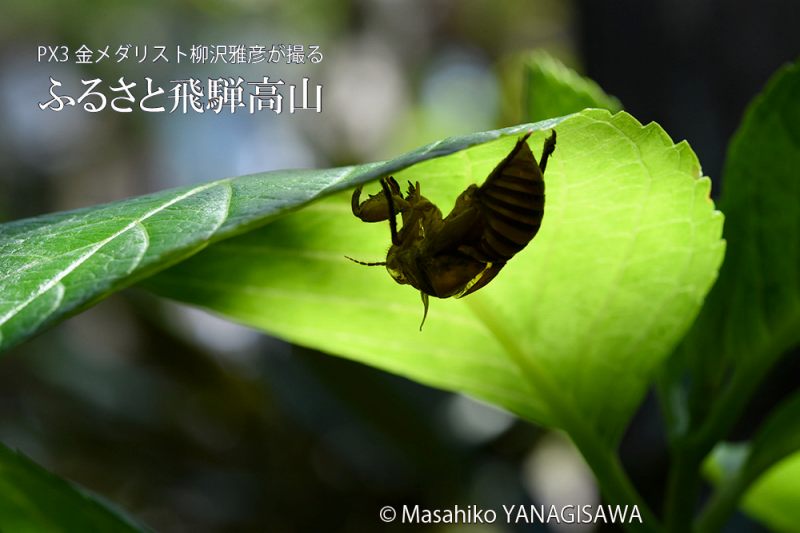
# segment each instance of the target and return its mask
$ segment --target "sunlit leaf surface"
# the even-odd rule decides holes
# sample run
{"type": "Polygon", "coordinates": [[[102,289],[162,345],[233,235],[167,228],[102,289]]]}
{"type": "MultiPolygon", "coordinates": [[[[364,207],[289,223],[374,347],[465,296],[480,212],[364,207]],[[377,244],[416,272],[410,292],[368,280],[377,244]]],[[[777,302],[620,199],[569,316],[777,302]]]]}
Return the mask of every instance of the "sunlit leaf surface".
{"type": "MultiPolygon", "coordinates": [[[[319,202],[256,231],[220,243],[148,281],[147,286],[158,293],[203,307],[295,342],[367,363],[434,386],[471,394],[543,423],[560,426],[560,419],[549,407],[557,400],[611,444],[618,439],[657,366],[689,326],[715,276],[723,254],[722,219],[709,198],[709,181],[701,176],[699,163],[687,143],[674,144],[657,124],[643,126],[628,115],[590,109],[557,124],[558,146],[546,172],[547,198],[544,221],[538,236],[486,288],[461,300],[434,300],[423,332],[418,331],[422,313],[419,292],[396,284],[383,268],[358,266],[344,259],[345,255],[368,261],[383,260],[389,244],[388,224],[364,224],[350,213],[349,192],[319,202]],[[531,385],[539,378],[550,385],[547,392],[531,385]]],[[[422,192],[448,212],[456,196],[470,183],[480,183],[512,147],[521,130],[536,130],[529,142],[537,155],[551,125],[541,124],[504,131],[507,136],[393,173],[399,181],[420,180],[422,192]]]]}

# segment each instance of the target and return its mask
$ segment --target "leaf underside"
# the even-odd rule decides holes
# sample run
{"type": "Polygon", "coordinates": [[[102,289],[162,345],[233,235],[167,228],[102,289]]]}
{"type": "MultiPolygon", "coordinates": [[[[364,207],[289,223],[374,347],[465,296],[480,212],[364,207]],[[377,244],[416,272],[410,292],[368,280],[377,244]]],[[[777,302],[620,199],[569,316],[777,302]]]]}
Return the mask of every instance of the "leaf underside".
{"type": "Polygon", "coordinates": [[[434,300],[423,333],[417,331],[422,312],[418,291],[394,283],[383,268],[368,268],[346,261],[345,255],[367,261],[382,261],[389,244],[388,224],[364,224],[350,214],[349,192],[328,198],[248,234],[213,245],[191,259],[149,280],[146,286],[157,293],[203,307],[297,343],[373,365],[434,386],[467,393],[547,425],[561,425],[548,408],[552,398],[531,387],[503,347],[510,343],[541,373],[557,385],[560,399],[609,443],[616,442],[645,391],[654,370],[686,330],[714,279],[723,254],[722,217],[709,198],[710,181],[702,177],[697,159],[686,143],[675,144],[655,123],[644,127],[629,115],[589,109],[560,122],[520,126],[494,142],[477,145],[445,157],[427,160],[393,173],[400,183],[419,180],[424,194],[447,212],[460,192],[471,183],[480,183],[516,142],[518,131],[535,131],[529,141],[536,156],[551,126],[558,130],[558,147],[546,171],[547,197],[543,226],[534,241],[514,258],[490,285],[461,300],[434,300]],[[481,317],[489,312],[504,329],[490,333],[481,317]]]}
{"type": "MultiPolygon", "coordinates": [[[[439,141],[386,162],[331,169],[278,171],[222,180],[193,187],[180,188],[104,205],[12,222],[0,225],[0,352],[5,350],[107,295],[184,259],[211,243],[265,224],[276,217],[319,198],[379,177],[423,160],[437,157],[520,130],[512,128],[506,130],[485,132],[439,141]]],[[[541,124],[545,128],[557,123],[557,119],[541,124]]]]}

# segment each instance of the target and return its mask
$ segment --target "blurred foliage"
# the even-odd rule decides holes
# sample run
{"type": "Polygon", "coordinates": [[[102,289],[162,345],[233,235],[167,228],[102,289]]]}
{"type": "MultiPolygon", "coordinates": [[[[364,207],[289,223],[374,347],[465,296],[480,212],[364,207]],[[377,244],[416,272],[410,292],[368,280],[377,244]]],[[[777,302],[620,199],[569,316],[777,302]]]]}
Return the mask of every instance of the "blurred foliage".
{"type": "Polygon", "coordinates": [[[774,411],[759,430],[750,443],[734,444],[723,443],[717,446],[704,465],[705,472],[719,488],[709,508],[700,518],[701,530],[710,531],[720,528],[727,516],[743,496],[742,505],[746,511],[779,531],[795,532],[800,530],[795,519],[797,514],[796,503],[800,496],[800,398],[800,390],[774,411]]]}
{"type": "MultiPolygon", "coordinates": [[[[800,64],[795,63],[779,70],[751,105],[730,145],[720,205],[729,221],[725,231],[728,250],[720,275],[693,327],[667,366],[662,385],[662,394],[676,459],[687,472],[693,472],[718,441],[726,437],[767,374],[800,340],[800,249],[794,243],[800,242],[800,182],[796,178],[800,163],[800,64]]],[[[789,403],[791,410],[770,426],[769,437],[756,435],[751,460],[736,482],[738,492],[727,489],[724,499],[718,499],[719,509],[711,508],[708,526],[711,531],[721,527],[727,515],[722,510],[732,507],[750,482],[775,461],[799,449],[797,406],[789,403]]],[[[675,482],[674,507],[683,509],[697,491],[697,482],[675,482]]],[[[778,486],[774,479],[789,479],[775,472],[769,493],[774,497],[778,486]]],[[[796,487],[786,484],[787,494],[796,494],[796,487]]],[[[794,519],[783,516],[784,523],[794,519]]]]}
{"type": "Polygon", "coordinates": [[[600,108],[615,112],[622,109],[621,103],[614,97],[606,94],[593,80],[581,76],[544,51],[528,52],[505,62],[501,70],[503,105],[504,116],[513,121],[534,122],[553,116],[564,116],[588,108],[600,108]]]}
{"type": "MultiPolygon", "coordinates": [[[[693,387],[689,392],[690,425],[683,428],[686,432],[702,422],[714,405],[708,400],[722,394],[731,381],[754,382],[753,378],[765,375],[781,356],[800,341],[800,247],[790,244],[800,242],[800,181],[797,177],[800,166],[800,64],[794,63],[776,73],[763,91],[752,103],[729,147],[720,206],[731,220],[724,231],[728,249],[726,262],[697,322],[683,343],[676,362],[680,366],[688,365],[693,387]],[[708,358],[708,353],[717,353],[720,357],[708,358]]],[[[741,390],[731,393],[740,397],[741,390]]]]}
{"type": "Polygon", "coordinates": [[[98,504],[97,496],[85,494],[71,486],[65,481],[47,472],[23,456],[0,445],[0,524],[3,530],[17,533],[51,531],[79,531],[132,532],[145,530],[119,514],[115,514],[108,505],[98,504]]]}
{"type": "Polygon", "coordinates": [[[595,82],[587,78],[581,77],[551,56],[541,51],[530,55],[523,67],[523,86],[522,93],[528,100],[523,102],[523,108],[527,111],[525,121],[540,121],[548,116],[560,116],[579,111],[585,108],[600,108],[615,112],[622,109],[620,102],[615,98],[606,94],[595,82]]]}
{"type": "MultiPolygon", "coordinates": [[[[0,216],[7,220],[89,205],[227,176],[287,167],[324,167],[381,159],[444,136],[522,122],[498,116],[498,83],[491,68],[507,54],[544,47],[616,93],[635,116],[660,123],[677,138],[689,138],[712,178],[718,177],[725,141],[739,120],[740,110],[775,66],[798,53],[792,1],[713,8],[701,3],[643,5],[633,0],[611,3],[512,0],[501,4],[471,1],[127,2],[108,4],[10,0],[0,21],[0,101],[5,113],[0,129],[0,216]],[[318,117],[203,118],[39,113],[36,103],[46,95],[48,75],[103,78],[221,74],[217,69],[104,63],[82,67],[34,64],[38,44],[166,43],[321,42],[326,60],[316,69],[275,70],[281,76],[311,75],[325,84],[327,109],[318,117]]],[[[363,531],[407,529],[379,525],[374,514],[386,501],[418,503],[432,507],[464,503],[548,502],[521,467],[537,443],[538,430],[524,424],[502,425],[508,418],[472,405],[466,416],[454,397],[369,368],[257,336],[251,332],[131,292],[110,299],[8,353],[0,373],[0,439],[56,472],[111,498],[149,524],[163,531],[248,531],[270,526],[283,531],[363,531]]],[[[659,484],[666,463],[655,411],[649,401],[625,435],[623,460],[652,503],[662,500],[659,484]]],[[[797,386],[798,367],[787,358],[760,392],[735,433],[745,439],[782,391],[797,386]]],[[[731,530],[759,530],[740,516],[731,530]]],[[[231,75],[263,75],[263,69],[232,69],[231,75]]],[[[563,469],[552,474],[554,487],[567,485],[563,469]]]]}

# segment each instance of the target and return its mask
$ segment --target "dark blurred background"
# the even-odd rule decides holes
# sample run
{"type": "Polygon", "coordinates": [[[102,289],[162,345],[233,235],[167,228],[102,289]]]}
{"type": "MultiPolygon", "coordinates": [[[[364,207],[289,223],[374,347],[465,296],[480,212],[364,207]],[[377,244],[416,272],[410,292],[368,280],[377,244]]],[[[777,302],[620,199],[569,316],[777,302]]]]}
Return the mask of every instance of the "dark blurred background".
{"type": "MultiPolygon", "coordinates": [[[[727,143],[747,104],[777,68],[800,53],[796,1],[594,1],[360,0],[272,2],[194,0],[66,4],[7,0],[0,26],[0,221],[94,204],[180,185],[278,168],[330,166],[378,160],[445,136],[509,125],[502,112],[499,70],[521,52],[541,47],[595,80],[642,122],[657,121],[677,140],[687,138],[718,187],[727,143]],[[37,103],[48,100],[49,75],[66,83],[85,78],[143,80],[146,75],[163,82],[179,77],[240,76],[253,81],[265,74],[297,84],[304,75],[323,85],[323,113],[190,115],[39,110],[37,103]],[[93,48],[126,43],[154,45],[293,43],[318,45],[325,58],[318,64],[275,66],[106,63],[88,65],[36,63],[36,46],[63,44],[74,50],[84,43],[93,48]]],[[[368,367],[296,347],[133,289],[115,296],[6,354],[0,363],[0,442],[23,451],[44,466],[105,496],[159,531],[363,532],[403,530],[379,523],[380,506],[405,503],[433,507],[522,503],[597,502],[597,490],[584,465],[564,439],[471,400],[427,388],[368,367]]],[[[645,496],[658,509],[666,461],[657,405],[648,398],[623,441],[624,460],[645,496]]],[[[800,369],[794,356],[772,375],[735,434],[743,437],[793,382],[800,369]]],[[[512,526],[497,524],[483,527],[449,527],[447,531],[515,532],[512,526]]],[[[761,531],[748,519],[737,515],[730,531],[761,531]]]]}

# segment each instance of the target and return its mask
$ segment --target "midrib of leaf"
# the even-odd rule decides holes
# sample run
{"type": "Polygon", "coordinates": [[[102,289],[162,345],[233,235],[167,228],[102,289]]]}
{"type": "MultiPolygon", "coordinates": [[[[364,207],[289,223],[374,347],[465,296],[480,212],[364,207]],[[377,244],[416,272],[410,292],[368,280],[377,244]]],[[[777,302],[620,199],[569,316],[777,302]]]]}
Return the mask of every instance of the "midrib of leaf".
{"type": "MultiPolygon", "coordinates": [[[[752,325],[759,330],[759,335],[763,338],[769,338],[770,334],[770,329],[766,313],[763,312],[767,307],[764,300],[764,286],[766,286],[764,272],[766,271],[760,248],[765,245],[761,240],[756,238],[755,242],[755,246],[757,253],[752,254],[752,259],[754,263],[752,271],[754,278],[755,285],[758,290],[748,291],[747,298],[752,300],[756,310],[755,317],[756,324],[752,325]]],[[[749,221],[749,229],[757,233],[753,228],[759,228],[760,222],[758,214],[764,207],[759,207],[758,209],[754,208],[745,211],[749,221]]],[[[758,184],[755,180],[746,180],[745,186],[748,190],[748,196],[760,204],[763,202],[763,196],[758,194],[757,188],[758,184]]],[[[722,202],[721,208],[727,208],[724,204],[725,195],[723,190],[722,202]]],[[[761,359],[757,355],[754,359],[761,359]]],[[[738,296],[742,294],[739,289],[738,296]]]]}
{"type": "MultiPolygon", "coordinates": [[[[141,227],[144,236],[147,240],[145,246],[143,246],[134,266],[139,263],[149,247],[149,235],[142,222],[173,205],[204,191],[219,186],[224,186],[228,188],[226,213],[229,213],[231,197],[228,181],[222,180],[199,186],[173,198],[161,205],[132,220],[129,224],[100,241],[89,247],[88,251],[40,285],[29,297],[12,308],[0,317],[0,327],[23,310],[34,301],[51,289],[67,276],[74,271],[107,245],[134,228],[141,227]]],[[[227,214],[221,220],[220,226],[227,218],[227,214]]],[[[62,293],[59,299],[64,298],[62,293]]]]}
{"type": "Polygon", "coordinates": [[[486,310],[481,300],[473,295],[472,299],[465,299],[467,307],[503,349],[508,359],[519,371],[529,388],[536,391],[549,407],[551,418],[559,421],[561,427],[571,438],[595,474],[604,495],[607,499],[621,505],[635,505],[639,508],[642,518],[642,524],[630,523],[630,529],[657,532],[659,523],[652,512],[633,487],[617,459],[614,451],[607,446],[606,441],[597,434],[589,424],[584,423],[579,411],[570,397],[559,392],[563,390],[532,357],[527,356],[502,325],[491,313],[486,310]]]}
{"type": "MultiPolygon", "coordinates": [[[[791,334],[791,330],[787,330],[787,335],[781,334],[783,328],[770,323],[769,308],[765,301],[765,273],[770,270],[764,260],[765,254],[761,253],[761,247],[766,246],[766,242],[758,237],[763,223],[759,217],[760,213],[769,211],[769,206],[764,206],[769,197],[758,193],[761,185],[757,179],[740,179],[735,182],[735,187],[746,187],[747,193],[734,198],[733,202],[728,202],[724,182],[721,203],[721,208],[734,211],[741,216],[743,211],[749,219],[748,229],[755,234],[755,253],[752,253],[754,284],[758,290],[752,291],[746,295],[749,300],[757,299],[754,315],[762,341],[760,350],[757,342],[754,345],[759,353],[751,355],[751,359],[756,366],[771,366],[781,353],[791,347],[793,338],[795,343],[800,336],[791,334]],[[748,198],[759,203],[760,208],[739,209],[737,204],[743,202],[742,198],[748,198]],[[774,354],[772,359],[765,359],[766,354],[774,354]],[[780,340],[786,340],[785,344],[781,345],[780,340]]],[[[729,153],[740,153],[747,150],[748,142],[753,136],[752,130],[758,131],[764,122],[769,122],[770,126],[782,130],[770,132],[774,136],[784,139],[796,149],[800,148],[800,142],[787,125],[785,115],[777,109],[763,110],[765,103],[777,90],[778,84],[790,76],[797,76],[797,64],[789,68],[785,67],[768,82],[767,86],[750,104],[739,130],[735,134],[729,146],[729,153]],[[779,114],[783,119],[776,122],[769,121],[769,116],[779,114]]],[[[800,278],[795,278],[793,286],[784,281],[783,289],[794,297],[787,303],[794,309],[787,312],[786,326],[800,331],[800,294],[797,283],[800,278]]],[[[800,245],[797,239],[784,239],[783,246],[796,251],[800,245]]],[[[724,170],[724,177],[735,170],[728,167],[734,163],[729,159],[724,170]]],[[[797,257],[797,252],[788,255],[797,257]]]]}
{"type": "Polygon", "coordinates": [[[545,396],[549,403],[551,410],[556,406],[558,412],[565,410],[573,414],[577,413],[577,409],[571,405],[566,397],[558,393],[558,388],[554,382],[547,377],[546,371],[537,364],[535,360],[526,355],[520,347],[512,338],[501,324],[488,313],[480,298],[473,297],[463,300],[472,313],[485,328],[498,344],[504,348],[504,353],[513,366],[517,368],[531,390],[538,390],[540,395],[545,396]]]}

